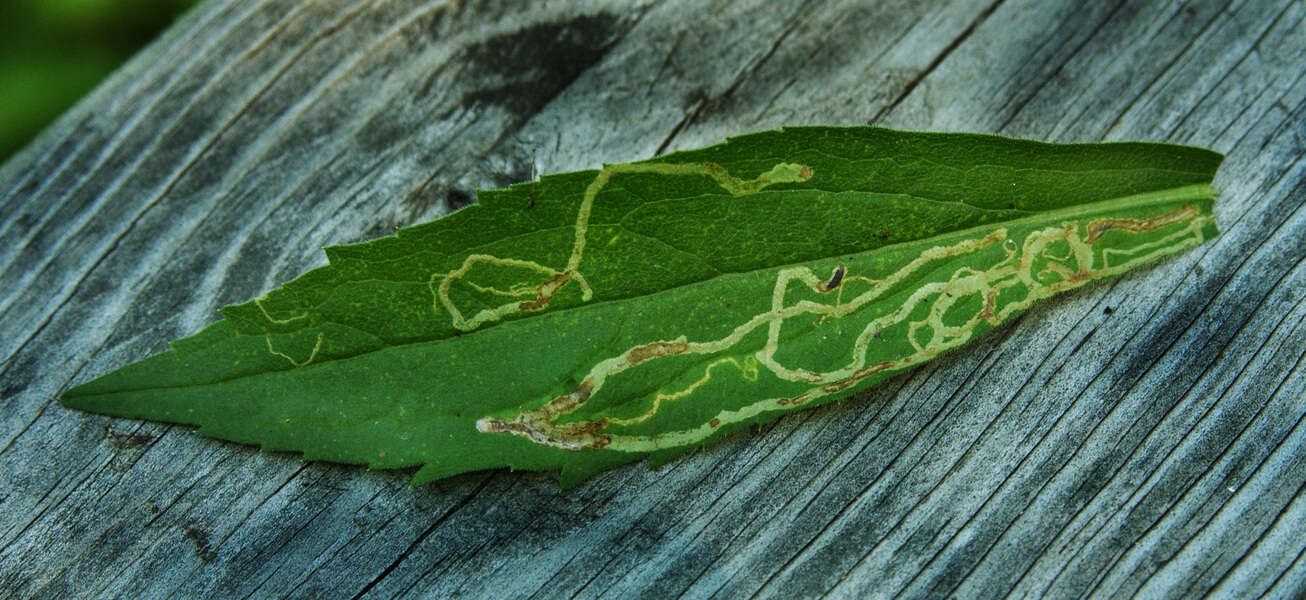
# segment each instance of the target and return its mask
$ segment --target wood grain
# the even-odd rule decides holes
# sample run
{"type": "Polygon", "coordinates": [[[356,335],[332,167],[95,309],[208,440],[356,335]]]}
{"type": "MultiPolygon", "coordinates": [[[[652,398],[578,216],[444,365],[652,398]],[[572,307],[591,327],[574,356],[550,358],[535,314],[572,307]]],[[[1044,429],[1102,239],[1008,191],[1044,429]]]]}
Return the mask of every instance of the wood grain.
{"type": "Polygon", "coordinates": [[[1300,0],[1078,2],[1070,0],[620,1],[211,0],[205,1],[0,169],[0,587],[17,598],[718,597],[1300,597],[1306,594],[1306,140],[1306,7],[1300,0]],[[1052,302],[977,343],[853,400],[791,416],[655,470],[636,465],[609,471],[564,494],[548,475],[484,471],[413,489],[405,472],[369,472],[202,438],[181,427],[104,418],[63,409],[54,400],[62,389],[152,353],[215,320],[217,306],[249,299],[325,261],[319,247],[368,239],[447,213],[486,189],[529,178],[532,149],[544,173],[591,168],[788,124],[866,124],[915,129],[983,131],[1060,141],[1141,139],[1208,146],[1229,155],[1217,179],[1220,238],[1176,259],[1052,302]]]}

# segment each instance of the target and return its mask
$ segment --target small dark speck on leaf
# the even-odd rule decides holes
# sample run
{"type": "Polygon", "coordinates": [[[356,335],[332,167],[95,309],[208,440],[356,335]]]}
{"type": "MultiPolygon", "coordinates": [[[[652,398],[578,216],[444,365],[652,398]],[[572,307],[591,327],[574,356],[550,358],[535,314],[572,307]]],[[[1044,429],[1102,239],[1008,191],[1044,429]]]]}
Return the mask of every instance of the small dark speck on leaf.
{"type": "Polygon", "coordinates": [[[1109,306],[1105,306],[1102,311],[1104,315],[1111,315],[1113,312],[1113,308],[1109,306]]]}

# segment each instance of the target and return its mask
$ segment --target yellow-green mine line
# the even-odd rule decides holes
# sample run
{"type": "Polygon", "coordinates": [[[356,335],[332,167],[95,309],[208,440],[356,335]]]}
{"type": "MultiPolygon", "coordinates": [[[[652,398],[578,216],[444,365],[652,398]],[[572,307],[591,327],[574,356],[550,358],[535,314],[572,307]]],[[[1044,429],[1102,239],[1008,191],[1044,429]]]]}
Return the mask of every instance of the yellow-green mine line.
{"type": "MultiPolygon", "coordinates": [[[[1203,227],[1214,221],[1191,204],[1149,219],[1098,218],[1087,222],[1069,221],[1029,233],[1020,245],[1002,227],[984,236],[926,250],[898,271],[878,281],[848,274],[842,264],[824,280],[806,266],[781,269],[773,286],[771,309],[740,324],[729,335],[716,340],[690,342],[685,336],[646,343],[596,363],[576,389],[535,409],[522,411],[510,418],[484,417],[476,423],[480,432],[516,434],[543,445],[571,450],[598,449],[640,453],[701,443],[722,426],[746,421],[766,412],[790,409],[845,390],[874,374],[908,368],[969,341],[980,322],[996,325],[1014,313],[1054,294],[1127,271],[1134,266],[1203,243],[1203,227]],[[609,425],[630,425],[651,418],[666,401],[683,401],[712,377],[713,370],[728,361],[748,380],[756,380],[756,368],[728,357],[707,364],[703,376],[684,390],[658,394],[647,412],[629,419],[604,418],[558,424],[559,417],[572,413],[603,388],[605,381],[611,376],[664,357],[725,352],[761,326],[767,326],[767,342],[752,358],[779,379],[812,384],[809,389],[795,396],[767,398],[733,410],[723,410],[693,428],[648,435],[603,433],[609,425]],[[1000,243],[1007,257],[984,271],[962,266],[945,281],[930,282],[917,288],[895,311],[867,322],[855,340],[851,360],[845,366],[825,373],[784,366],[775,359],[784,320],[809,314],[831,319],[845,318],[876,299],[907,277],[936,261],[975,253],[1000,243]],[[883,330],[908,320],[919,305],[930,302],[926,318],[908,323],[907,338],[914,352],[896,359],[867,364],[867,349],[883,330]],[[821,295],[842,289],[842,281],[863,280],[872,287],[850,301],[827,304],[804,299],[786,307],[785,296],[790,284],[796,282],[821,295]],[[1180,223],[1188,224],[1160,238],[1128,249],[1103,248],[1098,266],[1093,247],[1106,231],[1149,232],[1180,223]],[[946,325],[942,318],[960,299],[978,296],[981,308],[961,325],[946,325]],[[1026,288],[1025,298],[997,307],[997,296],[1004,290],[1019,286],[1026,288]],[[1050,248],[1061,241],[1070,249],[1066,256],[1052,254],[1050,248]],[[1052,273],[1061,279],[1047,284],[1041,279],[1052,273]],[[1036,274],[1034,265],[1041,260],[1042,268],[1036,274]],[[929,334],[925,341],[919,340],[921,331],[929,334]],[[1120,263],[1111,264],[1114,257],[1124,258],[1120,263]]],[[[591,185],[590,201],[601,186],[591,185]]]]}

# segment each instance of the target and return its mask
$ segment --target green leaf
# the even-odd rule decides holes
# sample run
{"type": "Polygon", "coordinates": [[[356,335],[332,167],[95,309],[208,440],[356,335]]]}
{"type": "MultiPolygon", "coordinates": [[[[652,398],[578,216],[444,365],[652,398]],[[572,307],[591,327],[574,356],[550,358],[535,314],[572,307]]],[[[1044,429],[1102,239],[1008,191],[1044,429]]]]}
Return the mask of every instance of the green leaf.
{"type": "Polygon", "coordinates": [[[717,146],[591,171],[553,175],[505,190],[481,192],[478,205],[369,243],[325,249],[330,263],[252,301],[222,309],[224,319],[162,353],[71,389],[61,399],[66,406],[111,415],[197,425],[203,435],[303,453],[304,458],[392,468],[418,466],[415,483],[492,467],[560,471],[564,487],[601,469],[650,455],[654,465],[753,424],[844,397],[978,337],[1038,301],[1200,244],[1216,235],[1210,182],[1222,156],[1204,149],[1145,143],[1057,145],[983,135],[912,133],[875,128],[804,127],[746,135],[717,146]]]}

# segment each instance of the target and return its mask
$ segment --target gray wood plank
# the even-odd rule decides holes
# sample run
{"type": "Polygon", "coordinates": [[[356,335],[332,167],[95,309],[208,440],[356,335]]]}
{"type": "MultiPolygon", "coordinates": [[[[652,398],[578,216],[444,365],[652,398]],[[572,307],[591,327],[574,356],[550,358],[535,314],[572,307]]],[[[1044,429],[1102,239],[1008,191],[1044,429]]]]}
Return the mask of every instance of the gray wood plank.
{"type": "Polygon", "coordinates": [[[0,170],[0,588],[17,597],[724,597],[1192,597],[1302,597],[1306,592],[1306,69],[1306,5],[1299,0],[1074,2],[1070,0],[689,1],[351,0],[209,0],[197,7],[0,170]],[[477,190],[527,179],[533,149],[543,172],[577,170],[717,142],[725,136],[792,124],[867,123],[914,129],[983,131],[1062,141],[1140,139],[1206,145],[1229,155],[1217,179],[1221,238],[1181,257],[1038,308],[975,345],[847,401],[792,416],[651,471],[637,465],[610,470],[563,494],[549,475],[484,471],[413,489],[405,472],[369,472],[202,438],[181,427],[97,417],[63,409],[53,401],[62,389],[152,353],[215,320],[217,306],[245,300],[324,262],[319,247],[373,238],[465,205],[477,190]]]}

